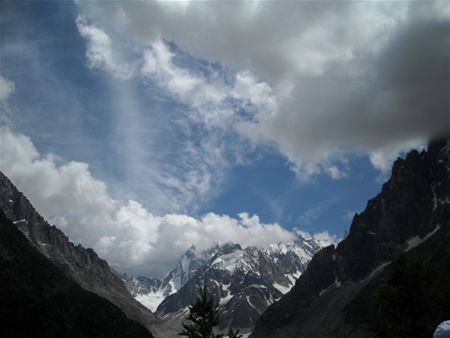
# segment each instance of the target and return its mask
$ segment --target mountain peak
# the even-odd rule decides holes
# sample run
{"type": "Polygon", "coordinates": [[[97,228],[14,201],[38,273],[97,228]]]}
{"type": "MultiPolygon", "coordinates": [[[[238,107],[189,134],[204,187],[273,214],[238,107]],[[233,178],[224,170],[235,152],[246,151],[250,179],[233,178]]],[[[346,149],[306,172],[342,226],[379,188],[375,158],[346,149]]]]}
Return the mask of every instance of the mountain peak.
{"type": "MultiPolygon", "coordinates": [[[[364,329],[361,317],[370,318],[374,305],[371,296],[379,278],[399,253],[409,253],[425,247],[422,252],[437,250],[445,251],[448,257],[448,242],[427,246],[427,242],[432,241],[436,243],[450,236],[450,139],[432,141],[427,150],[421,151],[413,150],[403,159],[399,159],[394,162],[391,176],[383,186],[380,193],[369,201],[364,211],[354,216],[348,236],[335,247],[331,246],[323,249],[316,254],[289,294],[268,308],[257,324],[251,337],[308,337],[363,336],[359,330],[364,329]]],[[[426,257],[434,257],[428,252],[426,257]]]]}
{"type": "Polygon", "coordinates": [[[195,301],[198,289],[205,284],[209,291],[220,305],[223,316],[222,330],[229,326],[238,327],[247,332],[251,329],[255,321],[268,305],[278,299],[292,287],[299,275],[303,272],[312,256],[320,249],[320,245],[311,237],[310,239],[298,238],[293,243],[282,243],[274,244],[267,248],[262,248],[251,246],[243,248],[240,244],[231,242],[217,243],[208,249],[200,251],[187,250],[177,265],[162,282],[160,288],[156,290],[136,285],[132,280],[127,283],[133,295],[144,304],[154,309],[158,298],[161,303],[157,309],[157,315],[165,320],[167,326],[173,328],[180,324],[188,306],[195,301]]]}
{"type": "Polygon", "coordinates": [[[125,312],[128,317],[142,324],[148,329],[153,328],[158,321],[151,312],[132,297],[125,287],[121,279],[109,266],[107,262],[99,257],[93,249],[87,249],[80,245],[76,245],[60,230],[54,226],[49,225],[45,219],[37,212],[31,203],[12,183],[4,174],[0,172],[0,207],[4,212],[6,216],[24,235],[30,242],[30,244],[51,261],[56,266],[62,269],[66,276],[74,281],[83,288],[100,296],[107,299],[125,312]]]}

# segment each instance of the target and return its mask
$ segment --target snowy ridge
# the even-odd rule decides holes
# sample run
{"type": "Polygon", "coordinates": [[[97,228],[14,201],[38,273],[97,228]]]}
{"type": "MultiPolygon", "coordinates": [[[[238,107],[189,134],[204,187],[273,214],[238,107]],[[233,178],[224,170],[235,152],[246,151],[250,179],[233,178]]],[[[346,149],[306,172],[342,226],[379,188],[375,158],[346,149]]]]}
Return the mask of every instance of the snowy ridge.
{"type": "Polygon", "coordinates": [[[416,247],[425,241],[436,233],[441,227],[440,225],[437,225],[432,231],[425,236],[426,237],[421,238],[418,236],[413,237],[408,240],[407,241],[407,246],[405,250],[405,252],[406,252],[416,247]]]}
{"type": "Polygon", "coordinates": [[[200,267],[204,266],[210,257],[214,252],[214,248],[202,252],[198,252],[195,246],[191,246],[183,255],[175,268],[162,280],[153,277],[149,278],[144,276],[134,277],[130,277],[124,274],[122,276],[127,288],[134,297],[138,301],[153,312],[157,309],[158,305],[167,297],[177,292],[192,276],[200,267]]]}
{"type": "Polygon", "coordinates": [[[254,322],[267,307],[287,293],[304,270],[314,254],[321,249],[321,245],[312,237],[306,238],[299,234],[293,243],[277,243],[265,248],[251,247],[242,248],[239,244],[231,243],[224,243],[218,244],[209,249],[201,251],[193,247],[189,248],[181,258],[178,264],[163,280],[143,277],[125,278],[127,287],[136,299],[151,310],[156,310],[156,315],[167,320],[180,321],[180,313],[184,313],[189,305],[194,302],[198,289],[206,279],[208,289],[218,303],[224,316],[225,325],[231,325],[246,330],[251,328],[254,322]],[[241,318],[247,318],[245,323],[241,318]]]}

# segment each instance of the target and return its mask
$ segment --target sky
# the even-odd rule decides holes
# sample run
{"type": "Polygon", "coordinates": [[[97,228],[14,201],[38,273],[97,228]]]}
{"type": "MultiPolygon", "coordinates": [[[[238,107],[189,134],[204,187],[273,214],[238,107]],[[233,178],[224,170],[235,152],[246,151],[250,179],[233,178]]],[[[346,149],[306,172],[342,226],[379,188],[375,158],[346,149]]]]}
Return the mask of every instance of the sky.
{"type": "Polygon", "coordinates": [[[202,250],[218,242],[233,241],[245,245],[266,246],[280,241],[291,242],[301,230],[325,242],[337,241],[349,227],[354,213],[363,211],[368,199],[374,197],[389,174],[392,161],[414,148],[422,149],[430,139],[449,129],[449,3],[445,1],[212,1],[208,2],[192,1],[2,1],[0,21],[0,168],[50,222],[63,230],[72,241],[91,247],[118,271],[163,277],[191,244],[202,250]]]}

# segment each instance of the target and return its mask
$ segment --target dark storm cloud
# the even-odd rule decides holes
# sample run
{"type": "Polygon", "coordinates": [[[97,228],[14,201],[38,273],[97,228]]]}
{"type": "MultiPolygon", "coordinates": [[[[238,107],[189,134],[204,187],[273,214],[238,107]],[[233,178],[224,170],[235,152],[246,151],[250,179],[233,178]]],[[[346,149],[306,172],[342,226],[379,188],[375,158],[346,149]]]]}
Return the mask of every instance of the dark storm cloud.
{"type": "Polygon", "coordinates": [[[287,157],[297,172],[306,176],[323,171],[335,173],[334,177],[343,177],[336,169],[345,170],[346,157],[352,153],[368,154],[375,166],[381,169],[388,167],[387,163],[401,151],[409,149],[446,130],[449,124],[448,94],[449,62],[449,3],[436,1],[412,2],[325,2],[299,1],[173,2],[158,1],[132,4],[121,2],[96,3],[78,2],[80,11],[95,21],[112,36],[119,34],[125,35],[139,43],[151,45],[161,39],[173,42],[194,56],[240,71],[247,71],[256,79],[264,82],[273,89],[273,99],[278,103],[272,111],[256,111],[251,121],[237,121],[235,126],[242,136],[250,139],[256,144],[270,144],[287,157]]]}

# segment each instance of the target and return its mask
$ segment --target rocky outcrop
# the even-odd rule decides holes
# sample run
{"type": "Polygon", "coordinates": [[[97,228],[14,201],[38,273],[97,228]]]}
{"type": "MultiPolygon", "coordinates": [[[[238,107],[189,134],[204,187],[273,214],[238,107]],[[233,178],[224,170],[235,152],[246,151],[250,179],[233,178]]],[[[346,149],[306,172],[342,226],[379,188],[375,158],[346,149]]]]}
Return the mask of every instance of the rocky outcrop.
{"type": "Polygon", "coordinates": [[[159,323],[151,311],[135,300],[127,290],[123,282],[117,274],[111,270],[107,262],[98,257],[92,249],[86,249],[80,245],[74,245],[61,230],[49,225],[45,220],[34,208],[25,196],[17,190],[7,177],[0,172],[0,207],[5,213],[8,219],[12,221],[30,241],[33,246],[66,274],[71,279],[83,288],[107,299],[120,308],[128,317],[140,323],[150,330],[159,330],[155,324],[159,323]]]}
{"type": "Polygon", "coordinates": [[[401,252],[413,253],[423,251],[421,257],[435,262],[440,255],[432,254],[437,247],[441,248],[441,255],[448,258],[450,254],[448,238],[450,225],[450,139],[443,139],[430,144],[427,151],[412,151],[403,159],[398,159],[394,164],[391,178],[384,184],[381,192],[373,199],[369,201],[363,213],[355,215],[348,235],[336,248],[331,246],[322,250],[313,257],[307,269],[298,280],[292,290],[279,301],[268,308],[258,321],[251,337],[359,337],[371,336],[365,331],[364,323],[374,311],[372,292],[392,260],[401,252]]]}
{"type": "Polygon", "coordinates": [[[126,287],[133,296],[137,296],[142,294],[146,294],[158,292],[162,287],[162,281],[157,278],[141,276],[135,277],[129,277],[126,273],[119,274],[119,275],[125,283],[126,287]]]}
{"type": "Polygon", "coordinates": [[[1,301],[0,314],[0,337],[69,337],[134,337],[151,338],[152,334],[140,324],[128,318],[120,309],[104,298],[82,288],[38,251],[0,210],[0,297],[1,301]]]}

